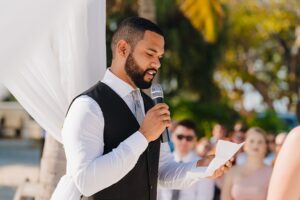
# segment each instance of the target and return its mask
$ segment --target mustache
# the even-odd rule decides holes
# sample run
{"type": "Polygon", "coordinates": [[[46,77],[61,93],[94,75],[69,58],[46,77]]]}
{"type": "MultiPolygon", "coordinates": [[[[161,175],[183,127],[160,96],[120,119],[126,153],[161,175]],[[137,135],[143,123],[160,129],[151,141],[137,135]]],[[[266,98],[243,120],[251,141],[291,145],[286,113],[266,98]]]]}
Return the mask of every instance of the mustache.
{"type": "Polygon", "coordinates": [[[148,68],[150,69],[146,69],[144,72],[145,75],[148,71],[155,71],[155,75],[157,73],[157,69],[153,68],[148,68]]]}

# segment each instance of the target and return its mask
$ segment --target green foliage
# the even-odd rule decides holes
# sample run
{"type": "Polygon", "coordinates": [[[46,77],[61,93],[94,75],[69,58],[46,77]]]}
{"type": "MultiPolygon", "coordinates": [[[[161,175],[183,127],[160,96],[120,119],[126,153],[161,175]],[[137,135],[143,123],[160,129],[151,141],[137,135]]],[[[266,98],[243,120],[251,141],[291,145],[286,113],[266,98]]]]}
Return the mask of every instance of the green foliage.
{"type": "MultiPolygon", "coordinates": [[[[240,96],[233,93],[241,93],[242,88],[236,85],[236,80],[241,80],[243,84],[250,83],[261,95],[265,104],[269,109],[273,109],[273,101],[285,98],[289,98],[289,111],[295,112],[295,106],[298,100],[299,82],[299,67],[300,59],[299,52],[294,51],[299,47],[295,46],[295,27],[298,23],[300,18],[298,11],[299,1],[288,0],[276,1],[274,0],[266,1],[243,0],[245,1],[227,0],[226,42],[226,48],[223,59],[218,68],[219,77],[223,77],[219,80],[219,86],[224,89],[223,84],[226,79],[233,86],[233,90],[227,91],[228,97],[233,96],[240,96]]],[[[242,94],[239,98],[243,98],[242,94]]]]}
{"type": "Polygon", "coordinates": [[[286,131],[289,129],[287,125],[285,124],[283,120],[282,120],[278,117],[277,113],[271,110],[267,110],[266,112],[262,113],[256,113],[246,119],[249,126],[257,126],[261,128],[262,128],[269,133],[277,134],[278,133],[282,131],[286,131]]]}
{"type": "Polygon", "coordinates": [[[114,0],[109,0],[111,1],[107,1],[107,11],[106,32],[106,42],[107,62],[107,66],[111,65],[112,56],[112,52],[110,47],[112,36],[115,31],[116,30],[118,25],[121,21],[127,17],[133,16],[137,16],[137,8],[136,4],[137,4],[136,0],[128,0],[124,1],[114,0]]]}
{"type": "Polygon", "coordinates": [[[193,119],[197,125],[198,131],[197,135],[200,137],[207,136],[207,137],[211,136],[212,127],[216,123],[220,123],[224,125],[229,129],[231,129],[236,121],[240,119],[240,115],[229,106],[228,107],[228,103],[222,102],[213,102],[201,103],[194,101],[192,101],[182,97],[176,97],[171,99],[167,98],[167,103],[169,104],[173,120],[180,120],[184,119],[189,118],[193,119]]]}
{"type": "Polygon", "coordinates": [[[219,34],[219,31],[222,26],[222,19],[224,16],[224,14],[222,6],[219,0],[177,0],[180,6],[179,6],[184,15],[189,19],[191,23],[198,31],[202,33],[203,36],[207,42],[213,43],[216,41],[219,34]]]}

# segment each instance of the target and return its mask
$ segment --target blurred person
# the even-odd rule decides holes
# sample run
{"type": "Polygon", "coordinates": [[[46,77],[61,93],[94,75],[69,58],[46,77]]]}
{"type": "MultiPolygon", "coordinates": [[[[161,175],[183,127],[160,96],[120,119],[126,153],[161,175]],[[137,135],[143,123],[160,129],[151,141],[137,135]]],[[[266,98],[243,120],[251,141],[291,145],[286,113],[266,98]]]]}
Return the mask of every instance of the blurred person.
{"type": "Polygon", "coordinates": [[[244,133],[246,133],[246,132],[248,129],[247,125],[243,122],[239,121],[234,124],[234,129],[233,127],[234,131],[240,131],[244,133]]]}
{"type": "MultiPolygon", "coordinates": [[[[264,160],[264,163],[267,165],[272,166],[275,158],[276,150],[275,139],[275,135],[273,134],[268,134],[266,135],[267,147],[267,151],[266,156],[264,160]]],[[[245,163],[247,159],[247,154],[244,152],[242,152],[238,154],[237,153],[236,162],[234,162],[238,165],[241,165],[245,163]]]]}
{"type": "Polygon", "coordinates": [[[269,187],[267,200],[284,200],[282,199],[291,200],[300,200],[300,192],[299,188],[300,184],[300,171],[299,173],[300,165],[300,156],[297,154],[299,150],[300,132],[300,125],[291,131],[286,138],[279,153],[275,163],[274,168],[269,187]]]}
{"type": "Polygon", "coordinates": [[[287,133],[285,132],[281,132],[283,133],[280,133],[276,136],[275,141],[275,157],[273,161],[272,162],[273,167],[275,163],[279,153],[282,147],[282,146],[284,143],[287,136],[287,133]]]}
{"type": "Polygon", "coordinates": [[[198,142],[197,141],[195,152],[196,150],[197,155],[202,158],[206,156],[211,152],[212,148],[212,147],[209,141],[206,137],[201,138],[198,142]]]}
{"type": "Polygon", "coordinates": [[[235,123],[232,134],[231,135],[231,141],[237,143],[241,143],[245,141],[245,135],[248,128],[245,123],[239,121],[235,123]]]}
{"type": "MultiPolygon", "coordinates": [[[[177,123],[175,127],[172,135],[172,139],[174,144],[175,149],[173,153],[173,158],[175,162],[181,163],[181,162],[185,163],[193,161],[196,161],[200,159],[194,151],[194,149],[196,142],[196,126],[194,122],[190,120],[182,120],[177,123]]],[[[192,186],[185,189],[179,190],[173,190],[160,188],[158,191],[158,200],[212,200],[213,196],[214,183],[213,180],[207,179],[202,179],[192,186]]]]}
{"type": "Polygon", "coordinates": [[[267,195],[268,186],[272,171],[272,168],[264,163],[264,159],[267,152],[267,141],[265,135],[265,131],[257,127],[253,127],[248,130],[246,134],[246,138],[244,148],[244,150],[247,155],[247,159],[245,163],[241,165],[233,167],[228,173],[225,177],[225,180],[222,188],[221,199],[224,200],[265,200],[267,195]]]}
{"type": "Polygon", "coordinates": [[[210,140],[210,143],[215,146],[218,140],[223,139],[226,137],[226,130],[225,126],[224,126],[221,124],[218,123],[214,125],[213,128],[212,132],[212,136],[210,140]]]}
{"type": "MultiPolygon", "coordinates": [[[[245,140],[245,133],[243,133],[240,131],[234,131],[231,136],[230,139],[231,142],[237,143],[239,144],[244,142],[245,140]]],[[[240,149],[235,156],[236,158],[234,164],[240,165],[244,163],[246,160],[246,155],[243,149],[240,149]]]]}
{"type": "MultiPolygon", "coordinates": [[[[248,128],[247,127],[243,122],[237,121],[239,122],[236,122],[232,131],[229,135],[229,138],[228,138],[231,142],[238,143],[238,144],[244,142],[245,140],[245,135],[248,128]]],[[[215,187],[214,196],[214,200],[220,200],[221,190],[222,186],[224,182],[224,176],[222,176],[215,180],[215,187]]],[[[241,149],[236,153],[235,158],[236,158],[233,164],[236,164],[236,162],[243,162],[246,158],[245,153],[244,155],[243,149],[241,149]]],[[[227,138],[222,138],[225,139],[227,138]]]]}
{"type": "MultiPolygon", "coordinates": [[[[246,132],[248,128],[243,122],[236,122],[234,126],[234,129],[231,135],[230,139],[232,142],[240,144],[241,143],[245,141],[246,133],[246,132]]],[[[235,164],[240,164],[244,163],[246,159],[246,155],[243,151],[243,149],[240,149],[236,155],[235,164]]]]}
{"type": "Polygon", "coordinates": [[[275,138],[276,138],[275,134],[267,134],[267,138],[268,150],[265,160],[264,159],[265,164],[272,166],[274,159],[275,159],[276,151],[275,138]]]}
{"type": "Polygon", "coordinates": [[[286,140],[287,134],[286,132],[281,132],[283,133],[280,133],[276,136],[275,141],[275,151],[277,155],[281,149],[283,144],[284,144],[285,140],[286,140]]]}
{"type": "Polygon", "coordinates": [[[245,133],[241,131],[233,131],[230,135],[230,141],[235,143],[239,144],[243,142],[244,142],[245,138],[245,133]]]}

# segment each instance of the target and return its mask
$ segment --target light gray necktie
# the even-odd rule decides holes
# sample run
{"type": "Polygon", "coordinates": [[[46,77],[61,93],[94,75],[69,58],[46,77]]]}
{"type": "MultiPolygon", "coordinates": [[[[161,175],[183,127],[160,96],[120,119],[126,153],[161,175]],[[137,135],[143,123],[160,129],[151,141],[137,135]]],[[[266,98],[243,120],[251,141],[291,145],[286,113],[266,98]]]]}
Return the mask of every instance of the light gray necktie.
{"type": "Polygon", "coordinates": [[[180,192],[180,190],[172,190],[172,200],[179,200],[180,192]]]}
{"type": "Polygon", "coordinates": [[[139,90],[133,90],[131,93],[133,98],[134,106],[134,115],[135,115],[138,122],[140,125],[143,121],[144,117],[144,113],[141,105],[140,100],[139,90]]]}
{"type": "MultiPolygon", "coordinates": [[[[179,200],[180,194],[180,190],[172,190],[172,200],[179,200]]],[[[179,161],[179,163],[182,163],[182,161],[179,161]]]]}

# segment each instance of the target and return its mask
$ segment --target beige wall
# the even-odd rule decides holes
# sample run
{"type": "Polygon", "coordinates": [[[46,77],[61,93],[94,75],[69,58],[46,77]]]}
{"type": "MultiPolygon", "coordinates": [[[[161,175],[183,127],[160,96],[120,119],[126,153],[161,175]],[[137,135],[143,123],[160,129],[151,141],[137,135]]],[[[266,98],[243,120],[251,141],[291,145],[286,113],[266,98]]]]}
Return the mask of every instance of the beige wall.
{"type": "Polygon", "coordinates": [[[0,118],[4,117],[5,120],[3,132],[4,132],[4,136],[13,137],[15,136],[15,130],[20,128],[21,132],[21,137],[26,138],[31,138],[38,139],[40,138],[42,129],[41,128],[35,121],[31,119],[29,115],[21,105],[17,102],[0,102],[0,118]]]}

